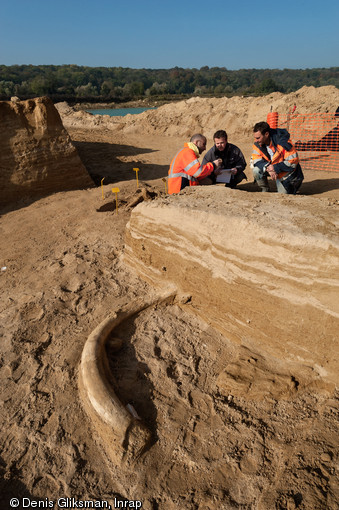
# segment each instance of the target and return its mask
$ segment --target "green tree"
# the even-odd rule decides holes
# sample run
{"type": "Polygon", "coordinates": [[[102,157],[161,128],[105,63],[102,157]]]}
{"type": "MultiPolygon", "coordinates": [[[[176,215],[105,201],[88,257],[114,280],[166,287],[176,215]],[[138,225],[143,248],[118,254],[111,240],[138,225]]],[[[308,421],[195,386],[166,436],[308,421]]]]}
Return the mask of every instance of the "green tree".
{"type": "Polygon", "coordinates": [[[75,92],[78,97],[94,97],[98,95],[98,91],[96,87],[94,87],[92,83],[87,83],[87,85],[83,85],[76,87],[75,92]]]}
{"type": "Polygon", "coordinates": [[[280,88],[272,78],[266,78],[260,82],[257,88],[257,92],[260,94],[268,94],[273,92],[280,91],[280,88]]]}

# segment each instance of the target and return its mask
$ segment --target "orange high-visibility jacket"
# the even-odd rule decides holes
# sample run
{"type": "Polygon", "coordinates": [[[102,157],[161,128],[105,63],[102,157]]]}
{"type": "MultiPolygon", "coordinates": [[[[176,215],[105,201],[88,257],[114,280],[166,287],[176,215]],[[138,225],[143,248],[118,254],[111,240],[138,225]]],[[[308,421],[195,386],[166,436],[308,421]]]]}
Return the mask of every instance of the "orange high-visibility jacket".
{"type": "Polygon", "coordinates": [[[202,167],[194,151],[185,143],[184,148],[179,151],[172,160],[168,174],[168,193],[171,194],[180,192],[180,190],[187,186],[195,186],[199,185],[199,179],[206,177],[212,173],[214,169],[213,163],[208,163],[202,167]]]}
{"type": "Polygon", "coordinates": [[[286,130],[277,128],[276,130],[270,129],[270,148],[274,154],[273,155],[272,160],[266,151],[266,147],[261,147],[258,142],[253,144],[252,158],[253,164],[261,169],[266,169],[267,164],[273,163],[275,173],[277,174],[277,178],[281,179],[288,174],[296,170],[299,164],[299,160],[297,152],[291,140],[287,138],[290,136],[286,130]]]}

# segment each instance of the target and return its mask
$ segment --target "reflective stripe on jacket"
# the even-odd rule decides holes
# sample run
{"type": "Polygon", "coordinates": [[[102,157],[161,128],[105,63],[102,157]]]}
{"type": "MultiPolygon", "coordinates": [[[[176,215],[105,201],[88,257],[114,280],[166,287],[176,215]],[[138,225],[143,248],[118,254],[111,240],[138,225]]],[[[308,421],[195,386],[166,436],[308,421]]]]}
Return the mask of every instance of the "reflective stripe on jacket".
{"type": "Polygon", "coordinates": [[[194,151],[185,143],[184,148],[179,151],[172,160],[168,174],[168,193],[171,194],[180,192],[180,190],[187,186],[195,186],[199,185],[199,179],[205,178],[212,173],[214,168],[213,163],[208,163],[205,165],[201,165],[194,151]]]}
{"type": "Polygon", "coordinates": [[[270,130],[270,138],[271,140],[269,148],[274,152],[272,159],[267,151],[266,146],[260,146],[258,142],[253,144],[252,159],[254,165],[263,170],[266,167],[267,163],[272,163],[278,178],[280,179],[296,170],[296,169],[299,164],[299,160],[297,152],[291,140],[284,140],[284,146],[279,144],[275,135],[276,131],[285,131],[288,136],[288,131],[280,129],[282,130],[270,130]]]}

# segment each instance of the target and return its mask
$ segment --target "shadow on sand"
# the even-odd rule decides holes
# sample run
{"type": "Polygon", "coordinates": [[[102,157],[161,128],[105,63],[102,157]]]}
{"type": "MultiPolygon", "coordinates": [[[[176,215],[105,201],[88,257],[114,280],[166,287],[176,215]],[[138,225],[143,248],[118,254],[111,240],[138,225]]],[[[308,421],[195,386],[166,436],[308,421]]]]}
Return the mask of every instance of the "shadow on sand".
{"type": "MultiPolygon", "coordinates": [[[[318,179],[311,181],[303,182],[297,195],[317,195],[331,191],[339,189],[339,178],[333,178],[329,179],[318,179]]],[[[261,192],[261,190],[255,182],[249,182],[238,184],[237,189],[249,192],[261,192]]],[[[269,180],[269,184],[270,192],[277,192],[276,187],[273,181],[269,180]]]]}
{"type": "Polygon", "coordinates": [[[139,177],[143,180],[148,180],[161,178],[167,175],[168,169],[168,165],[145,164],[138,160],[141,154],[148,154],[156,151],[152,149],[135,147],[127,145],[94,142],[72,141],[77,150],[82,161],[94,182],[97,186],[101,184],[101,179],[105,176],[105,184],[135,179],[135,173],[132,168],[138,167],[140,171],[139,177]]]}
{"type": "Polygon", "coordinates": [[[11,476],[7,477],[5,473],[6,469],[5,470],[6,465],[5,461],[0,457],[0,508],[4,509],[6,508],[10,508],[10,500],[13,498],[21,500],[24,498],[32,499],[32,496],[27,488],[24,484],[19,478],[20,476],[20,472],[14,468],[11,468],[11,476]]]}

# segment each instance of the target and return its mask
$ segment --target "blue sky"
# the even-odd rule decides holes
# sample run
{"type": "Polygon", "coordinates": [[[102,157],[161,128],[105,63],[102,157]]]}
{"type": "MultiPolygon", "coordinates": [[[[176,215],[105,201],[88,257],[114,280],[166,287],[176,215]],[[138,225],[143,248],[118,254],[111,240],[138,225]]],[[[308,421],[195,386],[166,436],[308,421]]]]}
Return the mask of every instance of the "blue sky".
{"type": "Polygon", "coordinates": [[[61,65],[72,64],[96,67],[169,68],[177,66],[185,68],[224,67],[231,69],[260,68],[290,68],[339,67],[339,2],[335,0],[282,0],[274,2],[262,2],[245,0],[197,1],[108,0],[0,0],[0,63],[5,65],[24,64],[42,65],[47,64],[61,65]]]}

